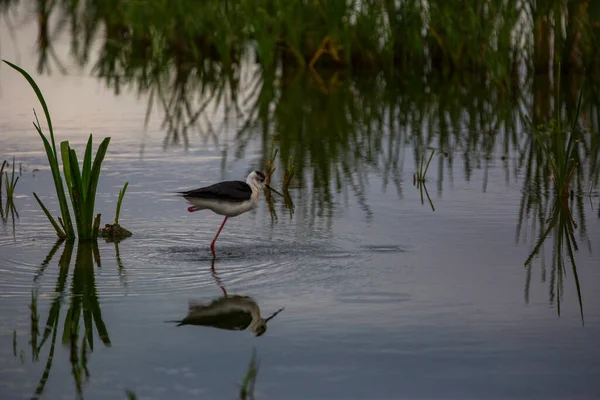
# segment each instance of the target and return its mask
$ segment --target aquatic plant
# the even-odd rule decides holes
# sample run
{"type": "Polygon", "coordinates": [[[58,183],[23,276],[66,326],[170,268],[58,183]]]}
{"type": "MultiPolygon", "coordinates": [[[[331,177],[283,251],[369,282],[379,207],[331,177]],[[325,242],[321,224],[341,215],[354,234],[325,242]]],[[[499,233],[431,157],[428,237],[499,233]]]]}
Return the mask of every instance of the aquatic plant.
{"type": "Polygon", "coordinates": [[[55,229],[59,237],[73,239],[75,235],[59,169],[58,162],[58,155],[54,138],[54,134],[51,120],[47,105],[39,88],[31,76],[21,68],[5,60],[2,60],[8,65],[23,75],[33,89],[43,108],[50,134],[50,142],[42,132],[37,116],[34,125],[43,141],[51,170],[62,216],[61,225],[60,227],[38,197],[34,191],[34,196],[55,229]]]}
{"type": "Polygon", "coordinates": [[[115,225],[119,225],[119,221],[120,211],[123,199],[124,196],[128,186],[128,182],[126,182],[124,186],[119,192],[118,198],[117,205],[114,222],[115,225]]]}
{"type": "Polygon", "coordinates": [[[66,141],[61,143],[61,149],[63,165],[63,170],[69,194],[72,202],[73,211],[75,218],[79,239],[96,239],[100,223],[100,214],[94,215],[94,209],[96,193],[102,162],[106,153],[110,138],[105,138],[97,149],[96,156],[92,165],[92,136],[90,133],[86,148],[82,169],[80,170],[76,152],[69,145],[66,141]]]}
{"type": "MultiPolygon", "coordinates": [[[[119,191],[114,222],[113,224],[106,224],[105,227],[100,229],[99,232],[100,236],[104,238],[108,241],[113,241],[117,247],[118,242],[128,237],[132,236],[132,233],[128,230],[122,227],[119,223],[119,219],[122,202],[126,191],[128,186],[128,182],[126,182],[123,188],[119,191]]],[[[118,253],[118,246],[117,248],[117,255],[118,253]]]]}
{"type": "MultiPolygon", "coordinates": [[[[94,215],[94,210],[97,187],[103,160],[111,138],[105,138],[99,146],[92,163],[92,149],[93,135],[90,134],[86,147],[81,170],[76,152],[67,141],[60,142],[60,148],[64,177],[71,202],[79,239],[93,239],[97,238],[100,222],[100,214],[94,215]]],[[[60,238],[75,239],[75,234],[58,163],[58,156],[50,114],[41,90],[31,76],[21,68],[7,61],[2,60],[8,65],[23,75],[34,91],[44,111],[50,136],[50,141],[42,131],[41,125],[34,110],[35,119],[34,126],[43,142],[50,166],[59,203],[62,217],[58,217],[58,224],[35,192],[34,196],[60,238]]]]}
{"type": "MultiPolygon", "coordinates": [[[[13,156],[12,170],[10,182],[8,176],[8,171],[4,172],[6,189],[7,203],[13,201],[14,191],[16,186],[19,179],[18,175],[15,179],[15,157],[13,156]]],[[[0,181],[2,177],[2,172],[4,169],[4,165],[7,161],[4,161],[1,169],[0,170],[0,181]]],[[[0,190],[1,192],[1,185],[0,190]]]]}

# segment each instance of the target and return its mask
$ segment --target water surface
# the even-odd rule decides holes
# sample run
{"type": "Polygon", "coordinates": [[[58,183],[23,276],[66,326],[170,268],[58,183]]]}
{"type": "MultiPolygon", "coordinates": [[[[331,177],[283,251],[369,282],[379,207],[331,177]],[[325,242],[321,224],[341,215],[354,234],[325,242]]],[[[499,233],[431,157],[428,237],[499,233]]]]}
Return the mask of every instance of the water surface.
{"type": "MultiPolygon", "coordinates": [[[[147,100],[127,91],[115,96],[112,88],[73,67],[67,75],[34,75],[49,102],[58,141],[69,140],[81,152],[89,133],[112,138],[99,185],[97,208],[106,223],[112,221],[118,190],[129,181],[120,222],[135,234],[118,245],[98,241],[99,264],[93,261],[91,246],[60,244],[31,193],[35,191],[57,215],[58,206],[40,139],[31,125],[33,107],[42,115],[31,88],[12,69],[0,67],[0,160],[16,158],[21,170],[14,203],[19,216],[4,215],[0,230],[0,387],[2,399],[41,398],[125,398],[127,389],[144,399],[179,398],[232,398],[237,394],[254,347],[260,362],[255,396],[274,399],[509,398],[537,399],[599,398],[600,296],[598,190],[589,198],[578,192],[573,203],[579,249],[575,255],[583,308],[583,322],[572,267],[567,260],[564,271],[552,267],[553,235],[528,269],[523,266],[540,233],[535,209],[549,210],[553,195],[524,185],[530,170],[521,164],[517,144],[527,143],[527,134],[518,123],[491,133],[468,128],[469,106],[452,103],[444,94],[455,89],[439,86],[439,103],[424,103],[384,119],[392,122],[369,128],[362,123],[340,127],[340,109],[347,109],[345,95],[357,94],[356,88],[330,95],[300,83],[292,87],[305,108],[279,109],[267,138],[258,123],[239,135],[243,119],[225,118],[222,108],[208,114],[215,127],[213,135],[191,133],[176,143],[161,123],[163,115],[156,110],[144,130],[147,100]],[[209,244],[222,219],[206,211],[190,214],[184,201],[172,193],[226,179],[242,179],[253,169],[263,168],[272,135],[286,156],[295,155],[299,176],[289,190],[295,205],[293,215],[278,198],[273,217],[264,199],[255,211],[229,220],[216,244],[218,259],[212,264],[209,244]],[[265,317],[285,307],[269,324],[265,335],[169,323],[186,315],[189,301],[209,302],[221,296],[225,293],[253,297],[265,317]],[[405,123],[416,114],[443,113],[443,109],[462,110],[464,125],[448,127],[440,117],[436,126],[405,123]],[[102,318],[93,320],[93,352],[86,338],[85,320],[65,335],[70,308],[83,313],[94,309],[102,318]],[[420,157],[436,149],[426,180],[431,203],[412,182],[420,157]],[[38,357],[32,349],[32,303],[39,318],[38,357]],[[55,336],[40,345],[48,318],[58,313],[55,336]],[[533,211],[523,212],[522,203],[533,192],[533,211]],[[307,121],[315,122],[304,130],[289,131],[307,121]],[[46,366],[54,339],[55,345],[51,366],[46,366]]],[[[20,64],[33,74],[36,61],[28,47],[36,33],[23,28],[20,64]]],[[[375,91],[368,105],[387,114],[389,103],[375,91]]],[[[2,58],[17,57],[2,30],[2,58]]],[[[278,166],[273,185],[280,188],[284,167],[278,166]]],[[[495,112],[486,108],[481,115],[482,121],[495,112]]],[[[512,117],[521,105],[508,106],[512,117]]],[[[369,93],[366,81],[358,94],[369,93]]]]}

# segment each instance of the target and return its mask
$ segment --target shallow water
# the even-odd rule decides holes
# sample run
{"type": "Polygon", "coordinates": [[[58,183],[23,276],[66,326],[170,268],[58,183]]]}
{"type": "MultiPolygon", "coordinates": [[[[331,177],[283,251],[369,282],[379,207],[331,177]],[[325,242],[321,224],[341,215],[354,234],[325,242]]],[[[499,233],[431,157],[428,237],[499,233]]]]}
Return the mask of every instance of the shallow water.
{"type": "MultiPolygon", "coordinates": [[[[315,199],[315,186],[293,186],[290,191],[296,207],[293,215],[276,199],[277,220],[273,220],[264,200],[256,210],[228,221],[216,245],[218,258],[212,266],[209,244],[222,219],[208,212],[188,213],[185,202],[171,193],[225,179],[242,179],[262,162],[262,142],[256,137],[239,151],[235,128],[225,129],[217,142],[192,135],[188,148],[165,145],[159,115],[152,116],[147,132],[143,128],[146,102],[127,92],[118,96],[85,73],[35,77],[48,99],[58,141],[68,139],[82,151],[88,132],[112,138],[100,180],[97,208],[106,223],[113,218],[118,190],[129,180],[120,222],[135,234],[118,245],[99,241],[101,266],[94,266],[93,285],[111,346],[103,345],[100,332],[94,327],[94,350],[88,354],[81,392],[86,399],[124,398],[127,389],[141,398],[233,398],[238,391],[254,347],[260,360],[256,397],[277,399],[502,398],[600,398],[600,294],[598,192],[583,204],[587,234],[575,256],[582,295],[585,326],[581,320],[577,292],[569,262],[565,271],[559,318],[556,299],[550,301],[552,236],[544,249],[546,268],[539,257],[533,263],[527,292],[528,270],[523,266],[539,233],[529,232],[515,240],[525,172],[518,169],[507,181],[501,143],[492,148],[490,159],[478,167],[466,167],[467,160],[456,151],[452,168],[443,168],[445,156],[435,156],[428,175],[428,188],[435,212],[411,183],[416,164],[411,143],[403,149],[399,188],[388,182],[389,176],[374,169],[353,172],[354,182],[367,178],[358,189],[345,180],[329,204],[315,199]],[[264,317],[285,307],[269,324],[264,335],[166,323],[185,317],[189,300],[209,302],[224,292],[255,298],[264,317]]],[[[31,107],[41,110],[25,81],[3,65],[0,69],[0,160],[15,158],[22,166],[15,202],[18,216],[0,224],[0,387],[1,399],[31,398],[35,394],[49,359],[51,337],[42,345],[38,360],[31,360],[31,293],[36,294],[40,336],[54,304],[61,305],[55,351],[41,398],[74,398],[77,392],[69,337],[62,338],[68,308],[83,297],[73,266],[78,248],[73,249],[70,271],[58,266],[66,245],[62,243],[50,261],[43,264],[57,240],[31,193],[36,191],[52,211],[58,208],[42,145],[31,125],[31,107]]],[[[19,63],[33,73],[35,59],[26,52],[19,63]]],[[[2,33],[2,58],[11,59],[11,49],[2,33]]],[[[85,335],[81,321],[78,352],[85,335]]],[[[274,186],[280,188],[281,176],[276,175],[274,186]]]]}

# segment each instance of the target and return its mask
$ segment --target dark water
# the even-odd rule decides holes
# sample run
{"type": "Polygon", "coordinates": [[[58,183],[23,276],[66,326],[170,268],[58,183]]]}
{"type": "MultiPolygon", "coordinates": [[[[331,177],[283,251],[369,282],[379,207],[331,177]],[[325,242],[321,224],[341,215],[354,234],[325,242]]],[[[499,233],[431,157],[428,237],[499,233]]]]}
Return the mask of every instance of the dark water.
{"type": "MultiPolygon", "coordinates": [[[[58,208],[43,148],[31,124],[32,106],[41,111],[29,86],[13,71],[3,66],[0,70],[0,160],[16,158],[22,169],[14,203],[19,216],[4,212],[0,232],[0,395],[2,399],[34,398],[125,398],[129,389],[141,399],[184,398],[236,398],[254,348],[260,363],[255,392],[257,398],[285,399],[483,399],[591,399],[600,397],[600,270],[599,266],[600,220],[597,188],[586,194],[592,182],[586,173],[574,183],[576,193],[571,204],[579,250],[574,253],[580,294],[569,259],[561,269],[556,265],[557,236],[553,230],[529,268],[524,266],[550,212],[553,198],[543,174],[537,177],[536,156],[519,113],[545,113],[539,103],[547,97],[535,87],[519,98],[500,100],[480,88],[449,82],[429,87],[429,94],[398,81],[394,101],[375,81],[356,78],[329,94],[299,78],[270,113],[264,130],[263,108],[247,129],[244,117],[228,114],[222,104],[199,123],[202,133],[161,127],[164,110],[154,111],[144,131],[147,99],[126,91],[117,96],[112,88],[73,67],[68,75],[34,75],[50,106],[58,141],[69,139],[81,153],[89,132],[112,139],[101,176],[96,206],[106,223],[113,218],[118,190],[129,180],[120,220],[135,235],[117,245],[100,241],[96,247],[59,244],[31,192],[35,191],[55,213],[58,208]],[[188,214],[185,203],[171,193],[225,179],[243,179],[251,169],[263,168],[273,136],[285,160],[293,155],[299,175],[290,189],[295,206],[293,214],[277,198],[274,218],[264,200],[255,211],[229,220],[217,243],[218,260],[212,265],[209,244],[222,219],[208,212],[188,214]],[[253,297],[265,318],[284,306],[263,335],[164,322],[185,318],[190,301],[208,302],[224,294],[253,297]],[[427,174],[427,194],[413,185],[413,176],[428,148],[437,150],[427,174]],[[51,322],[46,341],[42,342],[47,322],[51,322]]],[[[20,65],[34,73],[37,59],[29,46],[36,32],[22,27],[19,37],[20,65]]],[[[585,106],[591,130],[598,130],[597,107],[587,94],[585,106]]],[[[7,33],[1,30],[2,58],[17,59],[7,33]]],[[[273,186],[280,188],[285,166],[278,165],[273,186]]],[[[58,51],[67,50],[66,42],[58,42],[58,51]]]]}

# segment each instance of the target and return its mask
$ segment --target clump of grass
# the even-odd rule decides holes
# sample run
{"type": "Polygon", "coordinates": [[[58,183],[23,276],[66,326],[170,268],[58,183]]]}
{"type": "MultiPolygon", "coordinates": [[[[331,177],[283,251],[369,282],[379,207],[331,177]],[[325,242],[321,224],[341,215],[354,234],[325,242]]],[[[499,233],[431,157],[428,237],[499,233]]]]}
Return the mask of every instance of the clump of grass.
{"type": "MultiPolygon", "coordinates": [[[[6,189],[7,202],[13,202],[14,191],[16,186],[19,179],[18,175],[15,179],[15,158],[13,155],[12,172],[10,180],[9,182],[8,171],[4,172],[5,179],[6,189]]],[[[2,176],[2,172],[7,161],[3,161],[2,170],[0,170],[0,181],[2,176]]],[[[1,185],[0,190],[1,192],[1,185]]]]}
{"type": "Polygon", "coordinates": [[[126,191],[128,186],[128,182],[126,182],[123,188],[119,192],[115,216],[114,224],[106,224],[104,228],[100,229],[99,234],[103,237],[108,240],[117,242],[127,237],[132,236],[132,233],[128,230],[124,228],[119,225],[119,219],[122,202],[126,191]]]}
{"type": "MultiPolygon", "coordinates": [[[[577,129],[582,100],[583,88],[583,83],[582,81],[575,113],[569,132],[561,127],[561,108],[557,106],[556,118],[549,123],[547,127],[541,126],[533,130],[537,142],[540,146],[544,154],[546,162],[551,173],[556,195],[559,197],[565,197],[569,195],[569,186],[572,178],[578,166],[579,154],[578,146],[580,141],[577,129]]],[[[557,88],[557,98],[560,98],[560,64],[559,67],[557,88]]]]}
{"type": "Polygon", "coordinates": [[[427,172],[431,161],[435,152],[435,150],[434,149],[431,153],[426,165],[425,164],[425,168],[424,165],[425,156],[421,157],[421,159],[419,169],[416,174],[414,174],[413,178],[413,182],[416,183],[424,183],[425,181],[427,172]]]}
{"type": "MultiPolygon", "coordinates": [[[[111,138],[105,138],[99,146],[92,163],[92,135],[90,134],[85,151],[82,168],[80,168],[76,152],[70,146],[68,141],[61,142],[60,147],[64,177],[71,202],[78,235],[80,239],[93,239],[97,237],[100,220],[100,213],[94,216],[95,196],[102,164],[111,138]]],[[[2,60],[8,65],[23,75],[35,92],[44,112],[50,136],[50,141],[43,133],[34,109],[35,120],[34,125],[43,142],[51,169],[62,218],[58,217],[58,224],[34,191],[33,193],[40,206],[55,229],[58,236],[62,238],[75,239],[75,233],[58,164],[58,156],[50,114],[44,98],[38,86],[30,75],[21,68],[7,61],[2,60]]]]}
{"type": "Polygon", "coordinates": [[[254,349],[252,355],[248,368],[240,389],[240,400],[254,399],[254,389],[259,367],[259,364],[256,359],[256,352],[254,349]]]}
{"type": "Polygon", "coordinates": [[[87,143],[82,169],[80,170],[76,152],[72,149],[67,141],[61,142],[61,149],[63,165],[63,170],[74,213],[78,234],[80,239],[95,239],[98,233],[98,229],[100,222],[100,214],[94,215],[94,209],[96,193],[102,163],[111,138],[105,138],[98,148],[93,164],[92,163],[92,144],[93,138],[91,133],[87,143]]]}

